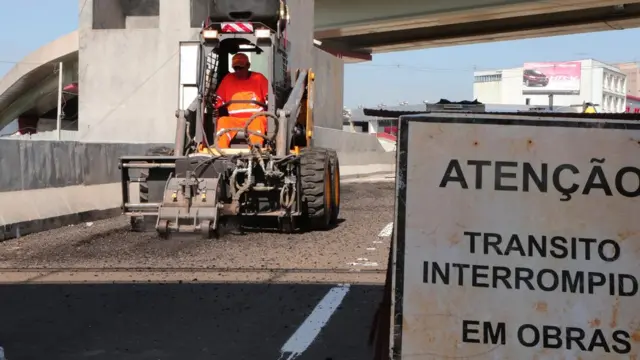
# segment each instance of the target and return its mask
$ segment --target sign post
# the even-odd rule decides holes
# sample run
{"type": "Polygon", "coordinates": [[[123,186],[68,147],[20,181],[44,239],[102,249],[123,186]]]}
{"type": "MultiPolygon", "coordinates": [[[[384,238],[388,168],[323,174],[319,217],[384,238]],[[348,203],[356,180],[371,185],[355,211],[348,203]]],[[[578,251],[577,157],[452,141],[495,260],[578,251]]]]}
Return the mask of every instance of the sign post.
{"type": "Polygon", "coordinates": [[[399,124],[397,195],[394,243],[391,358],[416,360],[447,359],[493,360],[498,359],[579,359],[583,360],[635,359],[640,353],[640,123],[635,122],[482,114],[429,114],[401,117],[399,124]]]}

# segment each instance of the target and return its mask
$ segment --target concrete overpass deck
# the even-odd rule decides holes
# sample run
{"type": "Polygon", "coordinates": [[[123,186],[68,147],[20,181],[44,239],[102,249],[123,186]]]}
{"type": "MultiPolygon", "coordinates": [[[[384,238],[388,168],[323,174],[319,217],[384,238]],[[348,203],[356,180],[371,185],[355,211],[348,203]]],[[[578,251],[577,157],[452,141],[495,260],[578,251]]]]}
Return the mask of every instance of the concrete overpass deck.
{"type": "Polygon", "coordinates": [[[78,79],[78,32],[74,31],[47,44],[28,55],[13,67],[4,77],[0,78],[0,128],[22,115],[26,115],[38,117],[57,107],[57,97],[58,77],[57,70],[59,62],[63,62],[63,81],[65,85],[78,79]]]}
{"type": "Polygon", "coordinates": [[[620,0],[569,0],[557,1],[535,0],[514,0],[510,1],[488,0],[424,1],[396,0],[392,3],[382,0],[315,0],[315,37],[329,44],[335,44],[364,53],[378,53],[494,41],[499,41],[633,28],[640,26],[640,2],[620,0]]]}

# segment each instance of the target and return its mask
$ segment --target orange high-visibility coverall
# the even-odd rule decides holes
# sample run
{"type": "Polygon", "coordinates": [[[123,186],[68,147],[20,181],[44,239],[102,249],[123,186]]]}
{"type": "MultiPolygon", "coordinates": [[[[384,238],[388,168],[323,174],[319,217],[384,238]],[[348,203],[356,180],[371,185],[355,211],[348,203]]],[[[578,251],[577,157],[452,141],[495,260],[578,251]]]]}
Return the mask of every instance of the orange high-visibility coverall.
{"type": "MultiPolygon", "coordinates": [[[[251,72],[249,78],[245,80],[240,80],[232,73],[227,74],[221,82],[217,92],[218,97],[216,101],[216,107],[218,108],[224,103],[234,100],[253,100],[265,104],[268,97],[268,91],[269,83],[265,76],[257,72],[251,72]]],[[[229,116],[219,117],[216,127],[216,132],[229,128],[243,128],[248,118],[257,112],[267,111],[257,104],[245,103],[231,103],[227,108],[229,116]]],[[[260,116],[252,121],[248,128],[250,130],[266,134],[267,130],[267,120],[265,116],[260,116]]],[[[231,140],[237,135],[237,131],[233,131],[223,134],[218,140],[218,148],[229,148],[231,140]]],[[[253,144],[263,144],[264,139],[255,135],[250,135],[248,141],[253,144]]]]}

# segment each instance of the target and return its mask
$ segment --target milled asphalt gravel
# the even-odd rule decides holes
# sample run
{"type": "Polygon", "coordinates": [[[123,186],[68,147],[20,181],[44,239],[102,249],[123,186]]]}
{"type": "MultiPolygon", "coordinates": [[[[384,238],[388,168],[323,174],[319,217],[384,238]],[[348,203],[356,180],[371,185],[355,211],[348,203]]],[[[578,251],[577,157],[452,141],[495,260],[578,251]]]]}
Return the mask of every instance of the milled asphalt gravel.
{"type": "Polygon", "coordinates": [[[268,232],[239,235],[226,234],[219,240],[203,240],[197,236],[179,236],[160,241],[154,233],[130,233],[126,217],[68,227],[0,243],[0,343],[9,359],[295,359],[372,359],[367,339],[375,311],[381,299],[389,246],[389,237],[378,237],[380,231],[393,220],[394,183],[342,184],[341,224],[330,231],[287,235],[268,232]],[[351,287],[336,286],[345,283],[351,287]]]}

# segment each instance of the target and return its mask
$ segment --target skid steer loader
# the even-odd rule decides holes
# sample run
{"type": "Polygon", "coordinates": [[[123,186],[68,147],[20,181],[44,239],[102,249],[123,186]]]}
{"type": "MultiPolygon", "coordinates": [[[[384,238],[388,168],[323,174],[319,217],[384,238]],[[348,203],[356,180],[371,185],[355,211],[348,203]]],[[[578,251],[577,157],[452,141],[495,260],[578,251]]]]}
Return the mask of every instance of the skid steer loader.
{"type": "Polygon", "coordinates": [[[207,239],[217,237],[220,223],[231,218],[251,223],[253,219],[268,217],[277,220],[278,230],[286,232],[328,229],[337,222],[340,203],[340,180],[339,161],[335,150],[313,147],[313,104],[314,74],[311,69],[288,70],[287,61],[288,42],[283,34],[289,21],[288,8],[283,0],[265,0],[256,6],[257,2],[246,0],[213,1],[201,30],[198,51],[198,95],[188,108],[176,112],[176,139],[174,148],[155,148],[148,151],[146,156],[121,156],[119,165],[122,176],[123,211],[130,219],[133,232],[151,230],[152,225],[163,239],[176,232],[197,232],[207,239]],[[267,104],[260,104],[265,110],[249,118],[242,129],[228,129],[215,134],[215,123],[220,111],[214,111],[212,103],[218,83],[229,71],[230,56],[239,52],[250,54],[252,69],[262,72],[270,83],[267,104]],[[267,135],[249,130],[249,124],[259,115],[267,116],[271,123],[267,135]],[[217,139],[229,131],[238,131],[229,148],[222,149],[217,146],[217,139]],[[265,138],[263,146],[248,143],[249,134],[265,138]],[[243,7],[245,3],[255,7],[243,7]]]}

